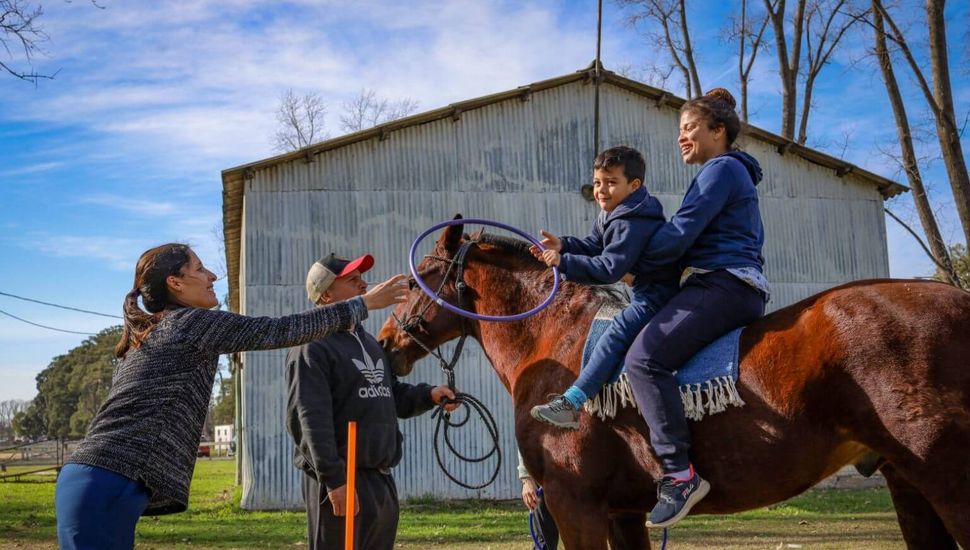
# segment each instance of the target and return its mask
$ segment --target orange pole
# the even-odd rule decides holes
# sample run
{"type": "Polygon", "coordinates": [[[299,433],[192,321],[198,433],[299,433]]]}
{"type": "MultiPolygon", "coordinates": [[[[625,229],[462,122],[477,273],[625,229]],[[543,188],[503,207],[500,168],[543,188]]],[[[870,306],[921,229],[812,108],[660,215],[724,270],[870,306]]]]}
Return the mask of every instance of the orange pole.
{"type": "Polygon", "coordinates": [[[346,505],[345,528],[345,550],[354,550],[354,530],[356,499],[355,481],[356,467],[356,450],[357,426],[355,421],[349,421],[348,426],[347,467],[346,478],[346,505]]]}

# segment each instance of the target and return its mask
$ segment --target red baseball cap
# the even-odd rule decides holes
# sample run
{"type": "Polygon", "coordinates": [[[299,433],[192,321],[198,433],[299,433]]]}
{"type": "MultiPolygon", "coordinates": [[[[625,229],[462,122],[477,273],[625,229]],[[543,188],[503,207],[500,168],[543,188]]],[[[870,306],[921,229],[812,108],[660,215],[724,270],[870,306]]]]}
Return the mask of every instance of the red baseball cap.
{"type": "Polygon", "coordinates": [[[332,253],[313,263],[308,273],[306,283],[307,294],[311,302],[316,303],[329,286],[337,279],[347,276],[353,272],[358,271],[363,274],[371,269],[374,264],[373,256],[366,254],[351,260],[341,258],[332,253]]]}

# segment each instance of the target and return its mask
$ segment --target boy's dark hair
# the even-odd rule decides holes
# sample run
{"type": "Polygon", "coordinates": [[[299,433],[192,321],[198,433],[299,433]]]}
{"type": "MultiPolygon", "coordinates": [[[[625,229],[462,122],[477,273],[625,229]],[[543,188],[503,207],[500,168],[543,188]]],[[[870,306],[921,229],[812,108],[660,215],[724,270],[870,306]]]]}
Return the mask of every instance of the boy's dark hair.
{"type": "Polygon", "coordinates": [[[639,179],[643,185],[645,174],[645,161],[641,153],[636,149],[626,146],[615,146],[601,152],[596,156],[593,166],[594,170],[607,169],[617,166],[622,166],[624,175],[628,181],[639,179]]]}

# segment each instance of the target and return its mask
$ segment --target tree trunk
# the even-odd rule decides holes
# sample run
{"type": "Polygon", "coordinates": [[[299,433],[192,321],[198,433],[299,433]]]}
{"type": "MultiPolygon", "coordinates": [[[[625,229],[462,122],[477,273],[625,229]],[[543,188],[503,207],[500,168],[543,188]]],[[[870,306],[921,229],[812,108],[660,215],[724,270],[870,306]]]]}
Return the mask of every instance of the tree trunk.
{"type": "Polygon", "coordinates": [[[970,178],[961,146],[959,131],[956,122],[948,64],[946,33],[944,15],[944,0],[926,0],[926,8],[929,33],[930,58],[933,80],[933,97],[938,107],[936,125],[942,154],[948,175],[957,210],[963,229],[966,243],[970,246],[970,178]]]}
{"type": "Polygon", "coordinates": [[[803,96],[803,103],[800,120],[797,142],[800,144],[804,145],[807,140],[807,124],[811,109],[811,103],[814,81],[814,77],[810,75],[806,80],[803,96]]]}
{"type": "Polygon", "coordinates": [[[883,20],[878,4],[879,0],[873,0],[873,16],[875,36],[875,50],[891,106],[894,114],[902,158],[901,162],[905,170],[909,185],[912,190],[913,198],[931,253],[950,283],[958,286],[949,254],[945,243],[942,238],[925,190],[917,162],[910,129],[904,105],[897,82],[887,46],[883,20]]]}
{"type": "Polygon", "coordinates": [[[748,122],[748,92],[747,94],[748,83],[746,79],[742,79],[740,84],[741,100],[741,120],[746,123],[748,122]]]}
{"type": "Polygon", "coordinates": [[[785,19],[786,5],[785,0],[779,0],[774,10],[770,0],[764,0],[766,8],[771,19],[778,53],[779,67],[779,72],[783,87],[781,135],[789,139],[794,139],[796,126],[797,82],[800,58],[806,0],[798,0],[793,23],[792,50],[789,56],[785,31],[785,19]]]}
{"type": "Polygon", "coordinates": [[[685,0],[680,0],[679,5],[679,10],[681,31],[684,42],[684,52],[689,70],[692,86],[694,90],[695,97],[699,97],[703,95],[698,72],[694,59],[687,22],[687,17],[685,5],[685,0]]]}

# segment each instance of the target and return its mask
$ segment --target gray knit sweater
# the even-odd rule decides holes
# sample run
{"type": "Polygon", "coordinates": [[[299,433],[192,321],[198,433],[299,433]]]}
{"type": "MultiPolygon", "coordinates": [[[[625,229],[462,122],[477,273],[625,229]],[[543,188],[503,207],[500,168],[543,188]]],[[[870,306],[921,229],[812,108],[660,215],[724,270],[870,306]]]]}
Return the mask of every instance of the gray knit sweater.
{"type": "Polygon", "coordinates": [[[167,313],[137,349],[131,349],[115,370],[111,389],[83,440],[69,461],[103,468],[144,483],[152,496],[144,515],[159,515],[184,511],[187,507],[189,488],[196,460],[196,453],[214,381],[219,355],[241,351],[271,349],[300,345],[349,327],[368,317],[362,298],[355,299],[280,318],[248,317],[228,312],[194,308],[181,308],[167,313]]]}

